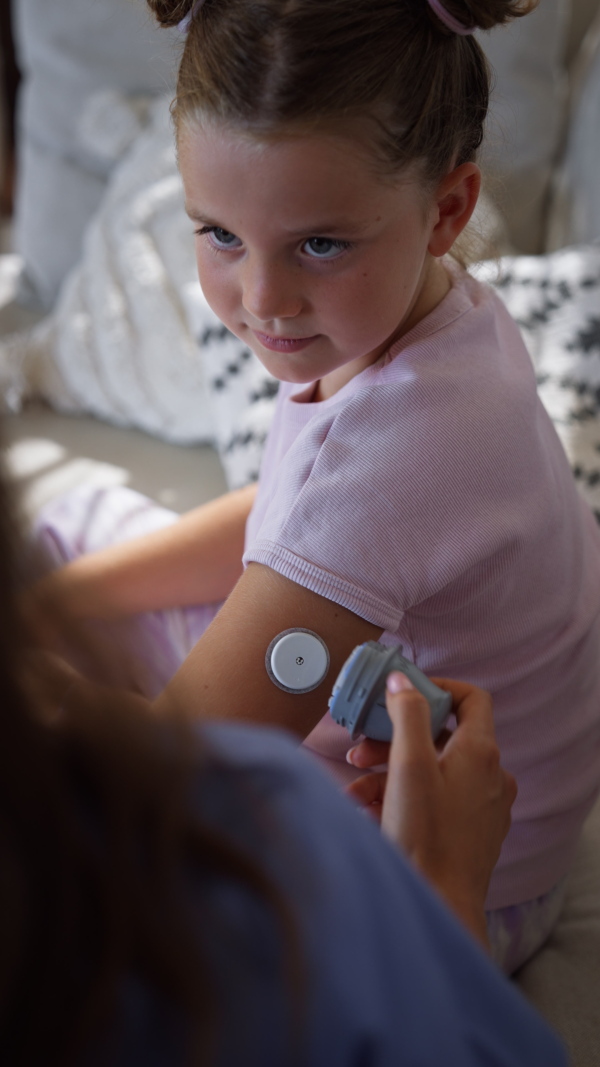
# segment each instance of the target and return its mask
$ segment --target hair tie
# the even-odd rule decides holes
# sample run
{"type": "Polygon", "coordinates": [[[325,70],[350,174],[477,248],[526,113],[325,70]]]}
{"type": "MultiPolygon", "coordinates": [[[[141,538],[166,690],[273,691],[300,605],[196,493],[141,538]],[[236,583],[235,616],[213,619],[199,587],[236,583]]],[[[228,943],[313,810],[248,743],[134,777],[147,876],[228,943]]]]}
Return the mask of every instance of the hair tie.
{"type": "Polygon", "coordinates": [[[464,36],[473,34],[477,28],[475,25],[468,27],[454,18],[439,0],[427,0],[427,2],[436,15],[443,24],[452,31],[460,36],[464,36]]]}
{"type": "Polygon", "coordinates": [[[204,0],[195,0],[195,2],[186,16],[180,22],[177,27],[178,31],[182,34],[188,34],[192,21],[202,6],[204,0]]]}

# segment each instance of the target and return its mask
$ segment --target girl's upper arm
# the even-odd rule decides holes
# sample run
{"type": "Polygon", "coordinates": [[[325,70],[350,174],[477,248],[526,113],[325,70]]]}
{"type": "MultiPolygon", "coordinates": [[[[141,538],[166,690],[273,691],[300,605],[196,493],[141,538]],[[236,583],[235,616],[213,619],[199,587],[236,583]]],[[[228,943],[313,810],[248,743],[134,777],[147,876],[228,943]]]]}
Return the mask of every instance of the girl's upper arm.
{"type": "Polygon", "coordinates": [[[174,709],[196,718],[245,720],[286,727],[304,738],[325,713],[333,684],[345,660],[356,645],[368,640],[377,640],[383,630],[343,607],[303,587],[261,564],[250,563],[219,613],[154,705],[158,712],[174,709]],[[274,685],[266,671],[265,658],[269,644],[280,632],[292,628],[304,628],[316,632],[326,644],[331,659],[328,674],[317,688],[306,694],[289,694],[274,685]]]}

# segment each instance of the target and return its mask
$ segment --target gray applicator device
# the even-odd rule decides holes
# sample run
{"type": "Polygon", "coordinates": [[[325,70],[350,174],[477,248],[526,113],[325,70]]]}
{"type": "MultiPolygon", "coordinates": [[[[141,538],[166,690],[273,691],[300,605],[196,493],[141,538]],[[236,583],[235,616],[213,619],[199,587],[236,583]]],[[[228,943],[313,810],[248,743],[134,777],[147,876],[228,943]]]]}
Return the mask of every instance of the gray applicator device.
{"type": "Polygon", "coordinates": [[[391,671],[398,670],[405,674],[416,688],[424,695],[430,705],[432,734],[434,739],[439,735],[452,708],[452,696],[438,687],[412,663],[403,657],[400,646],[390,648],[379,643],[370,641],[356,647],[342,668],[334,686],[329,702],[330,714],[337,723],[347,728],[354,741],[362,735],[377,740],[392,741],[392,724],[385,705],[386,679],[391,671]]]}

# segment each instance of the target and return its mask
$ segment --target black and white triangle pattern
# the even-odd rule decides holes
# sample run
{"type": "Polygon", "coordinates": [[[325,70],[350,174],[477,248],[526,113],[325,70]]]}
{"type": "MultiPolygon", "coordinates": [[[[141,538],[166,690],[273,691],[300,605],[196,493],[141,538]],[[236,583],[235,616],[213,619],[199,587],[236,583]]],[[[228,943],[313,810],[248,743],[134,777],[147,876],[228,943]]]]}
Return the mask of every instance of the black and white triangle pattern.
{"type": "Polygon", "coordinates": [[[510,257],[480,265],[474,272],[494,285],[520,327],[535,366],[540,396],[553,420],[569,458],[578,485],[600,522],[600,244],[564,249],[547,255],[510,257]]]}
{"type": "Polygon", "coordinates": [[[229,487],[237,488],[258,479],[261,456],[271,420],[279,383],[271,377],[253,353],[246,346],[215,319],[215,323],[205,327],[197,338],[208,383],[213,417],[214,439],[229,487]]]}

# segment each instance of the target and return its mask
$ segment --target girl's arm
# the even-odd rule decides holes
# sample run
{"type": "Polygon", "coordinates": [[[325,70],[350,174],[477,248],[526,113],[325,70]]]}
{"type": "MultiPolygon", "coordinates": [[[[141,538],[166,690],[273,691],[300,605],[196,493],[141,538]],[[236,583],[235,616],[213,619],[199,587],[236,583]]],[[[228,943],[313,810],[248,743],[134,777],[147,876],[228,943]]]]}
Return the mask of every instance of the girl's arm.
{"type": "Polygon", "coordinates": [[[196,718],[245,720],[286,727],[304,738],[327,710],[327,702],[334,682],[346,658],[357,644],[378,638],[382,630],[352,612],[280,575],[266,566],[251,562],[219,613],[157,701],[156,708],[159,712],[179,711],[196,718]],[[327,676],[317,689],[302,695],[289,694],[279,689],[270,679],[265,668],[265,656],[271,640],[283,631],[291,628],[304,628],[314,631],[325,641],[330,655],[330,668],[327,676]]]}
{"type": "Polygon", "coordinates": [[[83,556],[42,580],[33,591],[33,598],[60,604],[71,618],[117,619],[137,612],[219,601],[230,593],[241,573],[245,525],[255,497],[256,486],[252,485],[225,495],[193,510],[168,527],[95,553],[83,556]]]}

